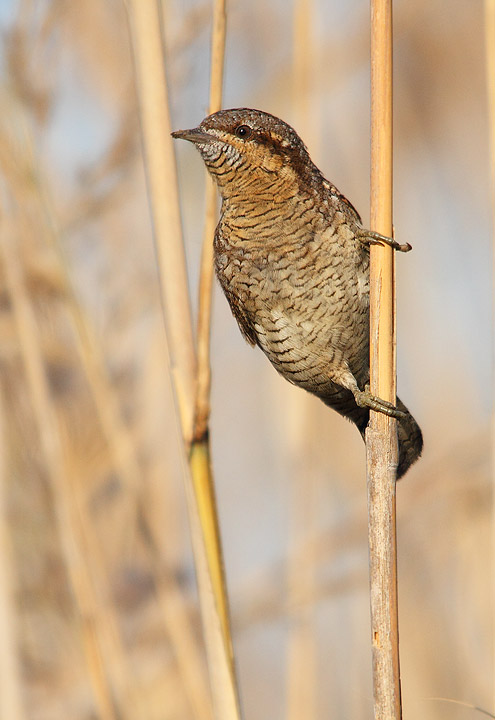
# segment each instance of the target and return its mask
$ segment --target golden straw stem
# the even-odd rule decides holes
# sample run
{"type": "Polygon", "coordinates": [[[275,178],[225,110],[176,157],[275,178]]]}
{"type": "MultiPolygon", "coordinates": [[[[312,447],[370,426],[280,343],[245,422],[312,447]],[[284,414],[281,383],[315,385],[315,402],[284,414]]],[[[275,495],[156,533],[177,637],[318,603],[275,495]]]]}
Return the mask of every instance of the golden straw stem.
{"type": "MultiPolygon", "coordinates": [[[[371,628],[373,666],[374,712],[375,720],[399,720],[401,716],[401,699],[399,665],[396,561],[396,534],[395,487],[398,450],[396,420],[372,411],[366,435],[368,478],[368,510],[371,628]]],[[[393,177],[392,156],[392,0],[371,0],[371,228],[387,236],[392,236],[392,181],[393,177]]],[[[370,285],[370,381],[371,393],[395,404],[396,397],[395,336],[395,286],[393,249],[375,245],[371,250],[370,285]]]]}
{"type": "MultiPolygon", "coordinates": [[[[210,348],[213,266],[213,240],[217,219],[217,191],[212,179],[206,174],[206,205],[199,287],[198,330],[198,363],[195,405],[195,415],[194,438],[190,456],[190,464],[203,532],[205,537],[209,564],[228,654],[233,665],[233,657],[228,602],[212,472],[208,436],[210,380],[210,348]]],[[[209,113],[217,112],[221,107],[225,48],[226,23],[225,0],[214,0],[211,47],[210,90],[209,113]]]]}
{"type": "MultiPolygon", "coordinates": [[[[225,633],[224,617],[229,617],[222,614],[220,604],[221,600],[216,592],[218,585],[215,586],[210,555],[212,548],[205,540],[205,527],[201,517],[201,508],[193,481],[186,483],[186,491],[190,516],[191,535],[195,557],[204,634],[208,660],[208,667],[212,688],[216,720],[241,720],[240,703],[235,672],[230,635],[225,633]]],[[[191,475],[197,476],[209,462],[209,450],[204,444],[194,443],[190,460],[191,475]]],[[[218,566],[215,562],[213,567],[218,566]]]]}
{"type": "Polygon", "coordinates": [[[11,537],[9,530],[7,501],[7,444],[3,392],[3,388],[0,388],[0,636],[2,640],[0,651],[0,717],[12,720],[22,720],[26,717],[22,700],[21,671],[18,636],[18,615],[16,609],[14,597],[15,590],[14,585],[13,551],[11,537]]]}
{"type": "MultiPolygon", "coordinates": [[[[491,200],[492,266],[492,317],[495,317],[495,0],[485,0],[485,50],[488,124],[490,196],[491,200]]],[[[495,374],[492,378],[492,416],[491,425],[492,485],[495,490],[495,374]]],[[[493,569],[492,589],[495,593],[495,502],[492,500],[492,517],[493,535],[492,539],[493,569]]],[[[492,346],[492,373],[495,373],[495,346],[492,346]]],[[[495,634],[493,640],[493,647],[495,652],[495,634]]],[[[492,344],[495,340],[492,335],[492,344]]]]}
{"type": "Polygon", "coordinates": [[[211,474],[208,441],[205,435],[191,445],[195,400],[196,368],[187,282],[187,276],[179,209],[175,157],[171,139],[166,78],[164,70],[160,17],[156,0],[128,0],[142,127],[145,160],[158,254],[164,310],[173,369],[172,374],[185,448],[190,449],[189,468],[184,468],[185,486],[198,582],[204,634],[216,717],[220,720],[235,720],[241,716],[233,663],[226,597],[211,474]]]}
{"type": "MultiPolygon", "coordinates": [[[[36,181],[47,230],[45,234],[58,262],[64,295],[74,324],[80,357],[92,394],[103,432],[115,466],[127,494],[126,511],[128,516],[138,515],[139,522],[143,523],[150,541],[154,541],[154,532],[138,492],[138,486],[141,476],[135,443],[131,432],[123,420],[118,398],[108,375],[103,355],[91,320],[79,302],[73,285],[67,261],[62,248],[62,239],[56,212],[49,192],[47,179],[43,177],[32,139],[26,130],[25,150],[28,154],[32,176],[36,181]]],[[[184,595],[173,575],[163,583],[159,559],[152,555],[156,595],[164,616],[167,632],[172,642],[187,694],[196,718],[204,720],[210,720],[212,712],[204,700],[209,698],[209,690],[189,617],[185,608],[184,595]]],[[[97,565],[100,579],[108,578],[109,568],[107,568],[85,511],[81,507],[81,521],[86,527],[86,541],[93,544],[90,554],[93,565],[97,565]]],[[[124,523],[127,529],[135,527],[136,517],[127,517],[124,523]]],[[[124,681],[119,684],[124,689],[130,686],[123,670],[120,674],[124,681]]],[[[123,649],[117,636],[113,646],[123,649]]],[[[107,612],[114,616],[114,608],[108,607],[107,612]]],[[[113,668],[119,665],[116,661],[114,652],[113,668]]],[[[106,625],[116,627],[116,620],[106,625]]]]}
{"type": "MultiPolygon", "coordinates": [[[[194,437],[200,441],[206,435],[209,419],[210,408],[209,403],[211,377],[210,368],[210,349],[213,265],[213,240],[217,219],[217,192],[212,178],[206,174],[206,205],[199,285],[198,329],[198,361],[195,403],[195,420],[194,437]]],[[[225,0],[214,0],[211,51],[209,114],[221,110],[225,47],[226,23],[225,0]]]]}
{"type": "MultiPolygon", "coordinates": [[[[93,325],[88,315],[79,303],[72,281],[67,261],[62,249],[62,241],[57,215],[50,196],[47,180],[43,176],[30,134],[25,127],[25,141],[24,146],[28,158],[30,171],[37,185],[45,221],[43,228],[48,242],[58,261],[64,296],[75,328],[81,362],[90,387],[103,432],[113,461],[126,493],[126,516],[138,515],[152,543],[155,535],[138,492],[138,486],[141,476],[134,439],[130,430],[123,421],[117,395],[110,380],[93,325]]],[[[174,648],[177,661],[194,716],[200,720],[211,720],[211,710],[207,703],[209,691],[199,651],[185,606],[184,595],[173,575],[163,582],[160,561],[153,552],[152,557],[156,595],[164,617],[167,632],[174,648]]],[[[125,652],[120,639],[115,609],[109,601],[107,608],[100,602],[100,612],[107,616],[104,621],[107,628],[114,628],[112,658],[113,674],[121,679],[116,683],[129,703],[129,693],[137,697],[138,693],[130,686],[128,673],[126,669],[125,652]]],[[[85,537],[89,556],[102,586],[107,586],[109,571],[83,502],[79,508],[81,524],[85,529],[85,537]]],[[[136,525],[136,517],[126,517],[124,524],[128,531],[136,525]]],[[[107,596],[112,595],[106,587],[107,596]]]]}
{"type": "Polygon", "coordinates": [[[157,250],[162,304],[164,309],[172,373],[183,437],[188,447],[192,437],[196,360],[194,348],[186,262],[183,242],[179,203],[177,173],[174,150],[172,145],[167,83],[163,60],[161,30],[157,0],[128,0],[130,15],[143,139],[143,149],[147,174],[148,190],[151,200],[155,242],[157,250]]]}

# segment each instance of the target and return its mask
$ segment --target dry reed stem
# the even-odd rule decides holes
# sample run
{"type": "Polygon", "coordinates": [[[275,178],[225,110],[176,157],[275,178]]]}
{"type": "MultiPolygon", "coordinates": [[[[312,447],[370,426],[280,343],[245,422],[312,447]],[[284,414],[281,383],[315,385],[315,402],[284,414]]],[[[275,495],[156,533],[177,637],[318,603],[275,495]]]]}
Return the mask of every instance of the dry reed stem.
{"type": "MultiPolygon", "coordinates": [[[[88,598],[89,606],[97,602],[98,614],[96,620],[98,634],[103,627],[102,644],[102,653],[98,649],[94,638],[84,640],[89,656],[95,658],[102,654],[107,666],[112,668],[111,675],[119,702],[126,707],[125,712],[133,716],[136,703],[136,694],[127,663],[126,651],[122,644],[117,615],[110,599],[111,591],[108,585],[109,570],[107,566],[86,508],[86,503],[81,501],[74,478],[76,474],[63,458],[63,469],[65,490],[72,514],[71,518],[80,548],[82,562],[86,563],[91,557],[91,568],[87,567],[88,583],[95,582],[89,577],[90,569],[99,589],[99,597],[88,598]]],[[[37,191],[37,199],[41,205],[43,220],[40,227],[42,236],[47,240],[59,263],[58,272],[62,291],[76,327],[83,367],[86,371],[98,410],[103,401],[115,403],[106,415],[107,426],[102,419],[103,430],[110,433],[109,445],[122,444],[118,432],[120,427],[107,424],[113,422],[112,411],[117,411],[116,401],[107,380],[91,323],[77,301],[58,239],[56,215],[49,199],[47,182],[42,173],[27,124],[18,115],[17,124],[21,130],[23,139],[22,148],[24,154],[16,159],[32,181],[37,191]],[[98,376],[94,382],[95,370],[98,376]]],[[[11,176],[11,187],[16,193],[17,199],[22,197],[22,182],[16,182],[11,176]]],[[[126,458],[133,449],[125,435],[126,458]]],[[[55,416],[56,430],[60,434],[60,427],[55,416]]],[[[128,508],[133,497],[128,499],[128,508]]]]}
{"type": "MultiPolygon", "coordinates": [[[[174,149],[172,145],[166,79],[164,70],[159,8],[156,0],[129,0],[130,23],[141,117],[145,160],[158,254],[163,304],[172,362],[172,374],[179,410],[182,433],[186,450],[190,447],[194,409],[195,361],[185,259],[180,218],[174,149]]],[[[198,581],[201,609],[215,713],[218,720],[234,720],[241,715],[234,670],[230,635],[226,623],[227,613],[221,604],[226,602],[225,590],[215,573],[224,573],[218,547],[211,546],[211,536],[202,524],[203,516],[201,498],[195,491],[196,486],[212,488],[208,443],[204,441],[191,446],[189,468],[183,468],[188,509],[198,581]]],[[[207,525],[216,525],[216,514],[212,515],[211,502],[207,525]]],[[[218,530],[211,535],[218,541],[218,530]]]]}
{"type": "MultiPolygon", "coordinates": [[[[370,583],[371,629],[373,668],[374,710],[375,720],[399,720],[401,716],[401,700],[399,666],[396,558],[395,486],[397,462],[397,439],[396,420],[372,411],[366,435],[368,478],[368,516],[370,583]]],[[[371,0],[371,228],[387,236],[392,234],[392,0],[371,0]]],[[[395,347],[395,299],[393,251],[389,247],[375,246],[371,248],[370,285],[370,337],[371,393],[395,403],[396,394],[395,347]]]]}
{"type": "MultiPolygon", "coordinates": [[[[485,55],[487,88],[489,159],[491,213],[492,251],[492,318],[495,318],[495,0],[485,0],[485,55]]],[[[495,376],[495,338],[492,330],[492,407],[491,430],[491,465],[493,493],[492,506],[492,592],[495,597],[495,376]]],[[[495,634],[493,640],[493,650],[495,655],[495,634]]],[[[493,700],[495,707],[495,694],[493,700]]],[[[495,633],[495,622],[493,625],[495,633]]],[[[495,682],[493,685],[495,693],[495,682]]]]}
{"type": "MultiPolygon", "coordinates": [[[[200,271],[197,344],[198,361],[195,403],[195,418],[194,437],[201,441],[207,431],[210,410],[209,403],[211,375],[210,368],[210,347],[213,268],[213,240],[217,219],[217,191],[212,178],[206,172],[206,207],[200,271]]],[[[211,47],[209,115],[221,109],[225,49],[226,23],[225,0],[214,0],[211,47]]]]}
{"type": "Polygon", "coordinates": [[[201,442],[194,440],[190,453],[189,462],[199,517],[205,542],[206,555],[215,596],[228,658],[234,672],[229,608],[226,587],[223,559],[217,513],[211,464],[210,448],[208,441],[201,442]]]}
{"type": "Polygon", "coordinates": [[[186,600],[177,582],[172,578],[163,579],[159,576],[155,576],[155,581],[157,585],[157,598],[161,611],[166,623],[166,631],[172,647],[192,711],[192,715],[195,720],[213,720],[209,690],[206,680],[203,664],[199,654],[197,641],[192,628],[186,600]]]}
{"type": "Polygon", "coordinates": [[[291,543],[289,555],[288,574],[289,628],[287,669],[287,720],[311,720],[317,717],[317,640],[315,630],[315,614],[314,605],[317,595],[316,572],[316,557],[314,552],[306,550],[305,541],[314,524],[316,499],[315,479],[311,477],[303,483],[302,473],[294,477],[291,507],[291,543]]]}
{"type": "MultiPolygon", "coordinates": [[[[206,547],[211,576],[215,593],[227,651],[231,664],[232,678],[235,674],[232,645],[228,601],[212,472],[208,434],[210,389],[210,349],[213,265],[213,240],[217,219],[217,190],[211,178],[206,172],[206,204],[199,286],[198,329],[198,360],[195,402],[194,437],[190,455],[190,465],[206,547]]],[[[213,10],[211,52],[209,114],[213,113],[221,109],[225,48],[226,26],[225,0],[215,0],[213,10]]]]}
{"type": "MultiPolygon", "coordinates": [[[[145,702],[143,697],[140,698],[128,661],[126,650],[122,642],[118,620],[108,581],[110,570],[101,551],[101,544],[96,536],[86,508],[86,503],[81,499],[76,479],[78,473],[68,471],[66,478],[66,482],[70,489],[74,506],[72,522],[78,531],[83,562],[91,558],[91,581],[98,589],[98,595],[94,597],[89,596],[85,603],[89,608],[96,602],[95,638],[90,637],[89,653],[98,653],[98,659],[102,664],[113,685],[118,718],[133,720],[144,715],[145,702]]],[[[90,593],[96,592],[87,585],[90,593]]]]}
{"type": "MultiPolygon", "coordinates": [[[[127,515],[136,513],[134,502],[148,536],[153,541],[155,533],[150,525],[146,509],[142,507],[137,484],[141,474],[137,460],[135,444],[130,431],[122,420],[118,399],[110,381],[91,320],[78,301],[71,281],[69,269],[63,252],[58,220],[50,196],[47,179],[43,175],[31,138],[22,122],[25,135],[23,149],[26,154],[20,162],[35,182],[43,215],[42,232],[58,262],[60,290],[63,294],[75,328],[78,349],[84,371],[88,380],[103,432],[126,495],[127,515]]],[[[190,704],[196,718],[210,720],[211,714],[208,704],[209,694],[203,667],[182,592],[174,575],[164,581],[160,560],[154,551],[150,556],[155,580],[154,589],[164,617],[166,629],[172,644],[190,704]]],[[[105,626],[113,633],[112,667],[120,698],[137,695],[126,666],[125,651],[120,641],[118,622],[113,605],[109,599],[99,605],[105,626]]],[[[87,553],[98,576],[99,587],[105,588],[106,597],[111,598],[108,583],[109,572],[92,524],[87,515],[86,504],[82,502],[79,509],[82,525],[85,529],[86,544],[92,548],[87,553]]],[[[135,525],[135,518],[131,523],[123,521],[127,530],[135,525]]]]}
{"type": "MultiPolygon", "coordinates": [[[[105,363],[93,324],[77,297],[65,255],[62,248],[63,243],[56,213],[48,189],[47,179],[42,177],[37,159],[33,158],[32,169],[45,220],[45,237],[57,261],[64,298],[74,326],[78,352],[84,372],[89,384],[103,432],[115,468],[127,492],[127,503],[131,508],[136,499],[139,480],[141,474],[135,444],[130,431],[124,422],[116,393],[109,378],[105,363]]],[[[130,527],[129,523],[125,523],[126,529],[130,527]]],[[[30,142],[33,154],[35,149],[30,142]]]]}
{"type": "MultiPolygon", "coordinates": [[[[117,620],[112,605],[105,601],[111,594],[107,587],[104,599],[96,596],[90,571],[98,575],[97,583],[100,589],[108,585],[108,568],[104,567],[100,544],[95,539],[92,524],[84,511],[74,480],[75,474],[68,464],[68,455],[65,451],[55,405],[51,411],[52,400],[46,379],[42,355],[38,348],[38,355],[32,358],[33,367],[37,370],[42,400],[34,407],[39,426],[45,417],[53,435],[57,438],[52,463],[57,481],[53,483],[53,495],[57,514],[66,525],[73,525],[65,532],[73,534],[73,545],[78,548],[66,551],[66,563],[76,558],[76,566],[67,568],[73,587],[90,672],[93,676],[93,683],[101,699],[97,703],[100,707],[107,706],[111,718],[115,712],[110,684],[112,679],[116,688],[116,695],[126,709],[119,716],[133,716],[133,689],[126,663],[126,653],[121,643],[117,620]],[[102,658],[111,672],[108,677],[103,669],[102,658]],[[85,565],[91,556],[92,567],[85,565]],[[64,498],[59,497],[63,485],[64,498]]],[[[2,155],[2,165],[7,168],[6,176],[19,205],[26,200],[26,177],[29,181],[28,188],[36,190],[36,200],[40,207],[42,219],[40,225],[41,233],[49,242],[60,262],[57,271],[57,289],[63,292],[76,319],[76,328],[89,325],[77,303],[57,241],[56,218],[48,198],[45,180],[42,176],[31,133],[23,114],[22,87],[14,82],[7,107],[15,110],[5,119],[18,129],[18,138],[4,138],[5,151],[2,155]],[[18,172],[8,172],[9,162],[17,168],[18,172]]],[[[29,299],[23,287],[23,270],[15,252],[9,254],[15,277],[19,277],[17,293],[22,301],[20,308],[26,308],[18,323],[24,318],[24,332],[26,337],[33,335],[31,350],[36,343],[36,321],[29,305],[29,299]]],[[[85,353],[91,359],[97,349],[94,344],[85,353]]],[[[70,544],[70,537],[65,540],[59,532],[64,551],[70,544]]],[[[30,374],[34,385],[34,370],[30,374]]],[[[9,244],[4,252],[11,250],[9,244]]]]}
{"type": "MultiPolygon", "coordinates": [[[[193,510],[190,515],[191,534],[195,556],[204,633],[208,659],[208,666],[211,682],[216,720],[242,720],[230,635],[225,634],[224,618],[219,607],[219,599],[215,591],[212,575],[212,567],[208,554],[212,549],[204,541],[204,524],[200,516],[201,509],[198,505],[193,483],[186,483],[189,508],[193,510]]],[[[201,472],[207,472],[206,467],[210,459],[208,446],[194,442],[190,463],[191,473],[195,478],[201,472]]],[[[212,566],[218,568],[218,561],[212,566]]]]}
{"type": "Polygon", "coordinates": [[[217,192],[214,182],[208,174],[205,179],[205,212],[204,229],[199,284],[199,298],[197,331],[198,337],[197,349],[198,353],[198,362],[194,420],[194,440],[201,441],[206,435],[208,430],[210,411],[210,389],[211,383],[210,350],[211,316],[213,277],[213,238],[217,221],[217,192]]]}
{"type": "Polygon", "coordinates": [[[18,643],[18,626],[14,595],[14,578],[13,551],[9,529],[7,502],[7,476],[6,472],[7,462],[7,449],[3,394],[3,388],[0,388],[0,636],[2,640],[0,650],[0,717],[12,720],[23,720],[26,716],[22,700],[21,677],[21,667],[18,643]]]}
{"type": "MultiPolygon", "coordinates": [[[[46,181],[39,181],[38,185],[51,231],[49,235],[50,246],[58,257],[65,295],[75,327],[81,361],[88,380],[103,432],[111,453],[115,466],[127,495],[126,501],[127,515],[135,514],[136,510],[150,540],[154,543],[154,532],[138,492],[138,485],[141,474],[134,441],[129,430],[123,421],[117,398],[110,381],[92,323],[77,299],[71,280],[66,260],[63,253],[54,209],[48,195],[46,181]]],[[[209,696],[204,677],[204,673],[188,615],[185,608],[184,596],[173,575],[164,583],[159,561],[154,551],[150,557],[155,581],[154,589],[165,620],[166,629],[175,653],[190,703],[196,717],[208,720],[212,716],[206,703],[209,696]]],[[[108,576],[109,568],[105,567],[93,530],[82,508],[81,514],[87,529],[88,542],[93,546],[88,556],[99,566],[98,576],[103,582],[108,576]]],[[[130,517],[122,524],[128,530],[135,526],[135,519],[130,517]]],[[[123,689],[129,686],[127,681],[121,684],[123,689]]],[[[109,620],[111,626],[116,623],[109,620]]]]}
{"type": "Polygon", "coordinates": [[[313,0],[298,0],[294,3],[293,20],[293,86],[294,108],[301,123],[308,126],[311,118],[311,113],[309,104],[310,98],[311,79],[313,75],[311,19],[313,15],[313,0]]]}
{"type": "Polygon", "coordinates": [[[160,16],[156,0],[127,0],[134,53],[134,58],[143,140],[143,148],[152,213],[162,300],[169,343],[170,360],[183,437],[188,447],[192,439],[196,360],[194,348],[187,273],[179,205],[177,174],[174,150],[172,145],[167,83],[163,62],[160,16]]]}
{"type": "Polygon", "coordinates": [[[101,720],[117,720],[109,677],[105,671],[100,646],[107,640],[107,627],[100,622],[99,607],[85,560],[78,516],[66,471],[64,453],[59,434],[57,413],[51,398],[40,347],[36,322],[26,289],[22,267],[12,242],[15,235],[13,222],[2,230],[0,241],[2,258],[4,263],[7,288],[11,301],[15,323],[41,445],[52,486],[57,528],[73,593],[95,699],[101,720]]]}
{"type": "MultiPolygon", "coordinates": [[[[317,717],[317,641],[315,629],[315,609],[311,599],[316,595],[316,553],[304,551],[305,544],[314,530],[317,488],[317,482],[308,465],[308,438],[311,433],[307,394],[297,392],[289,394],[290,418],[285,420],[289,451],[288,457],[291,470],[290,535],[287,572],[289,615],[286,685],[287,689],[286,716],[288,720],[312,719],[317,717]]],[[[296,0],[293,9],[293,105],[298,130],[308,143],[314,140],[311,99],[311,82],[314,72],[312,45],[314,41],[312,32],[313,0],[296,0]]]]}
{"type": "Polygon", "coordinates": [[[462,701],[456,699],[439,697],[432,697],[427,699],[431,700],[438,701],[457,705],[463,707],[471,709],[483,715],[491,718],[495,718],[494,714],[474,704],[462,701]]]}

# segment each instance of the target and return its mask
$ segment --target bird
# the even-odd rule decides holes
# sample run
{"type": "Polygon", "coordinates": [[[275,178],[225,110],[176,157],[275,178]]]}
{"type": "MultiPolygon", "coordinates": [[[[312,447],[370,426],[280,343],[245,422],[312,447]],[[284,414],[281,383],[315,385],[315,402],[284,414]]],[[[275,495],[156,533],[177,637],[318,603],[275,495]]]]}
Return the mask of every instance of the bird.
{"type": "Polygon", "coordinates": [[[199,152],[221,195],[221,211],[213,242],[215,272],[242,334],[249,344],[260,348],[274,367],[286,380],[316,396],[325,404],[354,423],[364,439],[371,409],[397,418],[399,443],[397,477],[401,478],[421,454],[423,443],[421,430],[412,415],[398,397],[394,404],[372,395],[369,388],[370,371],[369,348],[369,286],[370,244],[388,244],[396,250],[407,251],[412,248],[363,227],[359,214],[351,203],[320,171],[311,159],[306,146],[292,127],[274,115],[250,108],[236,108],[218,111],[208,116],[195,128],[173,132],[172,137],[192,142],[199,152]]]}

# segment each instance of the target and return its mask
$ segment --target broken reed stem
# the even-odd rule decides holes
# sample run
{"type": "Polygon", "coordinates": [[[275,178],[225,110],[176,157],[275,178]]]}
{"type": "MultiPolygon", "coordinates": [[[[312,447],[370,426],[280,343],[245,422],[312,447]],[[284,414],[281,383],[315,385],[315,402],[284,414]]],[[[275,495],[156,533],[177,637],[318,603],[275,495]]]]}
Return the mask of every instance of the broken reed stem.
{"type": "MultiPolygon", "coordinates": [[[[401,716],[401,701],[398,635],[395,487],[398,452],[396,420],[372,411],[366,435],[367,456],[368,512],[371,629],[375,720],[399,720],[401,716]]],[[[371,0],[371,212],[370,227],[387,236],[393,235],[392,214],[392,66],[392,0],[371,0]]],[[[370,377],[371,393],[388,401],[396,403],[395,328],[395,286],[393,249],[374,245],[371,250],[370,283],[370,377]]]]}
{"type": "MultiPolygon", "coordinates": [[[[489,154],[489,172],[491,209],[492,257],[492,317],[495,317],[495,0],[485,0],[485,57],[486,69],[489,154]]],[[[492,481],[493,493],[495,497],[495,338],[492,332],[492,404],[491,437],[492,481]]],[[[492,500],[492,589],[495,594],[495,500],[492,500]]],[[[495,634],[493,640],[493,648],[495,652],[495,634]]]]}
{"type": "Polygon", "coordinates": [[[196,358],[194,348],[186,266],[178,197],[178,188],[174,149],[172,143],[166,79],[164,68],[160,15],[157,0],[128,0],[129,15],[142,128],[144,155],[157,249],[163,310],[165,317],[173,380],[185,449],[189,454],[189,465],[184,470],[185,487],[198,584],[214,709],[217,720],[235,720],[240,718],[240,706],[233,662],[232,645],[212,479],[209,446],[206,428],[201,436],[193,432],[196,403],[196,358]]]}

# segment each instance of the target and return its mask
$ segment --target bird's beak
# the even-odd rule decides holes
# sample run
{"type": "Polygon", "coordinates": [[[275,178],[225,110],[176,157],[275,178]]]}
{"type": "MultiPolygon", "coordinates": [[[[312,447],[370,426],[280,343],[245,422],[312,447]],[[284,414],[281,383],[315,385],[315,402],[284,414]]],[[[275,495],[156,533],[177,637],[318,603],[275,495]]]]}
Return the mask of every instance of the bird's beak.
{"type": "Polygon", "coordinates": [[[193,129],[175,131],[171,133],[173,138],[187,140],[196,144],[208,143],[219,139],[215,136],[207,133],[198,127],[193,129]]]}

